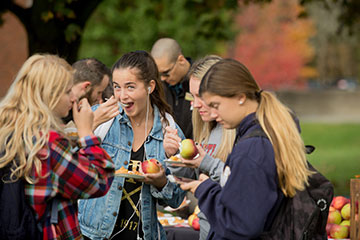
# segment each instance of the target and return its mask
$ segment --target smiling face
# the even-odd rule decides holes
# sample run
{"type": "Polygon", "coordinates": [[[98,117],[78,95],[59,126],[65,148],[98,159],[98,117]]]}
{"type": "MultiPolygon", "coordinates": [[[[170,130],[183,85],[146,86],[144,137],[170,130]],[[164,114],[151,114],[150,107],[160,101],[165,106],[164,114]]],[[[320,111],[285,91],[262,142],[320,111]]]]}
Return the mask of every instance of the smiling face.
{"type": "Polygon", "coordinates": [[[62,118],[66,117],[69,113],[70,109],[71,109],[74,102],[77,98],[76,97],[73,93],[72,88],[72,83],[66,87],[66,91],[59,97],[59,101],[55,107],[53,111],[53,112],[57,117],[62,118]]]}
{"type": "Polygon", "coordinates": [[[123,108],[128,116],[133,118],[139,117],[142,113],[146,112],[146,103],[148,95],[146,88],[143,81],[138,79],[136,72],[137,70],[133,68],[127,68],[125,69],[115,69],[113,72],[113,79],[114,95],[116,99],[125,105],[123,108]]]}
{"type": "Polygon", "coordinates": [[[199,96],[199,90],[200,82],[202,82],[198,78],[191,76],[190,79],[189,85],[190,89],[190,93],[191,93],[194,99],[193,102],[193,107],[197,109],[200,115],[202,120],[205,122],[209,122],[216,119],[211,117],[210,109],[205,103],[199,96]]]}
{"type": "Polygon", "coordinates": [[[238,103],[241,99],[241,97],[237,96],[229,98],[227,97],[223,97],[209,93],[204,93],[202,97],[203,97],[205,103],[210,107],[211,117],[215,119],[218,123],[222,124],[224,128],[230,129],[235,128],[239,125],[243,118],[248,114],[245,107],[238,103]]]}

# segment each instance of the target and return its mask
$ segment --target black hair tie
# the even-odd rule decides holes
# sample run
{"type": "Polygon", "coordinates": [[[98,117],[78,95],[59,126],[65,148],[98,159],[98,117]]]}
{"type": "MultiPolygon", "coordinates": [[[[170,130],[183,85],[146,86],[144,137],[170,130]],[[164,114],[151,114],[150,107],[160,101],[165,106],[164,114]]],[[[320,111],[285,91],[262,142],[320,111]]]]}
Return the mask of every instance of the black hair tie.
{"type": "Polygon", "coordinates": [[[262,88],[261,90],[255,92],[255,96],[259,99],[261,98],[261,93],[263,92],[262,88]]]}

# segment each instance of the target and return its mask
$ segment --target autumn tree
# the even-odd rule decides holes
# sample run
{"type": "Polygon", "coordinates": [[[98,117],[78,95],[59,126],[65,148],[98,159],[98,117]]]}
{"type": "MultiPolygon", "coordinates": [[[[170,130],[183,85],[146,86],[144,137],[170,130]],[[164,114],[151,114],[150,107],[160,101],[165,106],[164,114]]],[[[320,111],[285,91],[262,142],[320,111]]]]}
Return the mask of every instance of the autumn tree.
{"type": "Polygon", "coordinates": [[[296,0],[273,0],[270,4],[264,5],[251,4],[248,6],[242,6],[242,11],[237,18],[237,22],[240,27],[241,31],[236,41],[235,47],[228,52],[230,56],[242,62],[247,66],[261,86],[266,89],[279,89],[300,87],[304,85],[304,78],[316,74],[313,68],[307,67],[307,63],[312,59],[314,52],[308,41],[314,33],[313,23],[308,19],[297,19],[302,9],[298,4],[296,0]]]}

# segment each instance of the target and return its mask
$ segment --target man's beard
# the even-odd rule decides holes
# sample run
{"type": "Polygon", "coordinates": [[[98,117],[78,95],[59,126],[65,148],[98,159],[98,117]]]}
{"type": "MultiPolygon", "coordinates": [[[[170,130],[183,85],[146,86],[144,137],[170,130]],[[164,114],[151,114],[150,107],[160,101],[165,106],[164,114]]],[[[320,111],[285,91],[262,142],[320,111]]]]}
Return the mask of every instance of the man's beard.
{"type": "Polygon", "coordinates": [[[93,92],[93,88],[89,88],[91,89],[83,95],[84,96],[81,96],[79,100],[84,99],[82,98],[86,98],[88,101],[90,106],[92,106],[96,104],[96,100],[92,99],[92,97],[91,97],[93,92]]]}

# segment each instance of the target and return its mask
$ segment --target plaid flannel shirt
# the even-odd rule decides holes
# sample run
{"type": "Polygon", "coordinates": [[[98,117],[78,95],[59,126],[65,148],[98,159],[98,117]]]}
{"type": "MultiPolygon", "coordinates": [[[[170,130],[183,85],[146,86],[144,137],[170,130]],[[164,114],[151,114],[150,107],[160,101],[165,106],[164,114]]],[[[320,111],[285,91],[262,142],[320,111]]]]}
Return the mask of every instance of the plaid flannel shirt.
{"type": "MultiPolygon", "coordinates": [[[[87,136],[78,140],[79,151],[74,152],[69,141],[58,133],[53,131],[49,133],[49,141],[46,147],[39,151],[38,155],[42,162],[42,169],[41,174],[46,178],[39,178],[39,181],[34,184],[26,184],[25,189],[25,193],[28,200],[31,205],[35,210],[37,219],[41,218],[45,211],[47,204],[52,204],[49,201],[55,197],[60,200],[58,207],[58,224],[54,225],[50,223],[50,215],[49,213],[43,225],[43,239],[82,239],[82,237],[77,217],[77,200],[82,199],[98,197],[105,195],[110,188],[114,175],[114,164],[108,154],[100,146],[100,139],[95,136],[87,136]]],[[[38,176],[34,169],[34,176],[38,176]]]]}

